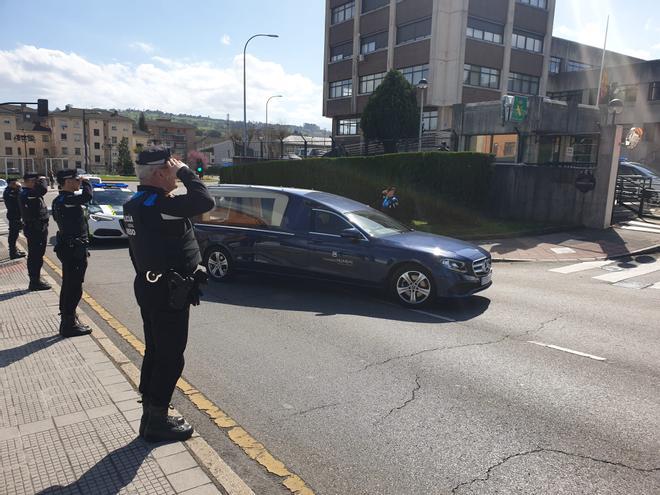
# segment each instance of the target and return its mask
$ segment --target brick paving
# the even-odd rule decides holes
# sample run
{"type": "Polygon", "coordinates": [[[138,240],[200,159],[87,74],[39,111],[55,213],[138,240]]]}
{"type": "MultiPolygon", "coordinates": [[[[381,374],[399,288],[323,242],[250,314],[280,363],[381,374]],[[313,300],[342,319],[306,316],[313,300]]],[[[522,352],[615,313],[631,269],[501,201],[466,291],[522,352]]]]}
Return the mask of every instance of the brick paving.
{"type": "MultiPolygon", "coordinates": [[[[135,430],[141,411],[137,392],[90,336],[71,339],[59,338],[58,295],[53,291],[29,292],[25,290],[28,281],[25,259],[0,264],[0,493],[23,495],[39,493],[64,495],[220,493],[183,443],[149,444],[138,438],[135,430]]],[[[0,247],[6,249],[6,237],[1,236],[0,247]]]]}

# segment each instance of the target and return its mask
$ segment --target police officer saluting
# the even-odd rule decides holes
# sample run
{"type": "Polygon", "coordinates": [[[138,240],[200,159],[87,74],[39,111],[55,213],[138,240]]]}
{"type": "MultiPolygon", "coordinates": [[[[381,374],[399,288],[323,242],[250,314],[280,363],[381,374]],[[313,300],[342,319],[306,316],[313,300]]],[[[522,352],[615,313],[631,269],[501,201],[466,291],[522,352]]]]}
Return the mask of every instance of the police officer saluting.
{"type": "Polygon", "coordinates": [[[148,441],[175,440],[187,440],[193,433],[192,427],[181,418],[167,415],[168,407],[177,381],[181,375],[184,365],[184,352],[187,342],[190,304],[199,304],[199,285],[206,282],[206,273],[200,265],[202,260],[190,218],[208,211],[214,207],[214,201],[203,183],[187,165],[171,157],[169,149],[162,147],[152,147],[139,154],[136,170],[140,183],[138,191],[124,206],[124,227],[129,238],[130,256],[136,270],[134,288],[144,325],[145,351],[139,388],[143,398],[143,413],[140,426],[140,435],[148,441]],[[175,190],[177,177],[187,189],[187,194],[174,196],[170,193],[175,190]]]}
{"type": "Polygon", "coordinates": [[[92,187],[88,181],[80,179],[76,170],[62,170],[57,172],[57,181],[60,188],[60,193],[54,200],[52,204],[53,217],[57,223],[58,229],[55,251],[62,264],[62,283],[59,306],[61,318],[59,333],[64,337],[72,337],[90,334],[92,329],[80,323],[76,314],[76,310],[82,294],[82,285],[87,267],[88,226],[82,206],[88,204],[93,194],[92,187]],[[82,181],[82,194],[75,194],[81,187],[82,181]]]}
{"type": "Polygon", "coordinates": [[[24,233],[28,244],[27,267],[30,280],[28,289],[34,291],[51,289],[50,285],[41,279],[40,275],[48,237],[48,230],[49,214],[43,197],[48,191],[48,185],[45,177],[35,173],[26,173],[24,177],[24,184],[19,197],[19,205],[24,226],[24,233]]]}
{"type": "Polygon", "coordinates": [[[16,244],[20,230],[22,229],[22,223],[19,202],[19,198],[21,191],[21,185],[19,180],[15,178],[9,178],[7,187],[3,193],[3,198],[7,212],[6,214],[9,224],[9,232],[8,239],[10,259],[15,259],[25,257],[25,253],[17,249],[16,244]]]}

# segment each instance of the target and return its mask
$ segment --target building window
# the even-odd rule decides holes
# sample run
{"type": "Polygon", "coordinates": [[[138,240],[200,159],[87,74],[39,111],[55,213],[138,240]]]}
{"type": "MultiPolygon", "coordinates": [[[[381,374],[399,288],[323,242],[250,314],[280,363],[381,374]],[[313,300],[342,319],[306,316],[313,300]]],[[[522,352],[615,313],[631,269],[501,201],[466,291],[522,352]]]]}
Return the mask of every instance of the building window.
{"type": "Polygon", "coordinates": [[[5,150],[5,155],[7,155],[9,156],[13,155],[13,148],[11,147],[6,147],[5,150]]]}
{"type": "Polygon", "coordinates": [[[35,148],[31,148],[33,147],[29,148],[28,149],[28,153],[30,156],[34,156],[36,153],[35,148]]]}
{"type": "Polygon", "coordinates": [[[81,125],[80,121],[76,120],[75,122],[74,120],[73,127],[76,128],[80,128],[81,125]]]}
{"type": "Polygon", "coordinates": [[[420,40],[429,37],[431,33],[431,18],[421,19],[398,27],[397,30],[397,44],[398,44],[420,40]]]}
{"type": "Polygon", "coordinates": [[[117,138],[116,136],[112,136],[111,140],[112,144],[117,144],[117,138]]]}
{"type": "Polygon", "coordinates": [[[44,148],[43,151],[43,155],[45,156],[49,156],[49,150],[48,148],[44,148]]]}
{"type": "Polygon", "coordinates": [[[515,162],[517,157],[518,137],[515,133],[508,135],[483,135],[469,136],[467,144],[467,150],[475,152],[486,153],[495,155],[497,162],[515,162]]]}
{"type": "Polygon", "coordinates": [[[517,2],[518,3],[527,5],[543,9],[547,9],[547,0],[516,0],[517,2]]]}
{"type": "Polygon", "coordinates": [[[388,40],[388,35],[387,30],[383,32],[367,36],[361,38],[360,51],[361,54],[367,54],[375,51],[380,49],[387,48],[388,40]]]}
{"type": "Polygon", "coordinates": [[[660,81],[657,81],[649,83],[649,89],[648,100],[651,101],[660,101],[660,81]]]}
{"type": "Polygon", "coordinates": [[[17,152],[18,156],[21,156],[22,154],[22,149],[19,145],[19,147],[17,147],[17,152]]]}
{"type": "Polygon", "coordinates": [[[49,136],[47,135],[42,135],[42,142],[46,143],[49,142],[49,136]]]}
{"type": "Polygon", "coordinates": [[[527,33],[514,32],[512,35],[512,48],[520,49],[537,53],[543,53],[543,38],[538,36],[527,33]]]}
{"type": "Polygon", "coordinates": [[[100,130],[98,129],[93,129],[93,135],[96,136],[100,136],[100,130]]]}
{"type": "Polygon", "coordinates": [[[333,62],[351,58],[353,54],[353,43],[352,41],[343,43],[333,46],[330,48],[330,61],[333,62]]]}
{"type": "Polygon", "coordinates": [[[437,130],[438,114],[437,109],[432,111],[424,111],[422,117],[422,126],[424,131],[430,131],[437,130]]]}
{"type": "Polygon", "coordinates": [[[332,9],[331,14],[331,24],[337,24],[353,18],[355,9],[355,2],[351,1],[341,5],[332,9]]]}
{"type": "Polygon", "coordinates": [[[117,129],[116,125],[112,125],[114,126],[111,126],[111,129],[112,131],[116,131],[117,129]]]}
{"type": "Polygon", "coordinates": [[[342,119],[337,121],[337,135],[354,135],[358,134],[359,125],[360,119],[342,119]]]}
{"type": "Polygon", "coordinates": [[[473,86],[477,86],[495,89],[499,89],[500,85],[500,70],[498,69],[483,67],[470,64],[464,64],[464,84],[473,86]]]}
{"type": "Polygon", "coordinates": [[[539,77],[516,73],[510,73],[508,84],[508,91],[516,93],[535,95],[537,95],[539,90],[539,77]]]}
{"type": "Polygon", "coordinates": [[[81,154],[81,148],[75,148],[74,150],[74,154],[78,156],[82,155],[81,154]]]}
{"type": "Polygon", "coordinates": [[[385,71],[380,73],[367,75],[360,77],[359,82],[359,94],[369,94],[373,92],[380,85],[386,75],[385,71]]]}
{"type": "Polygon", "coordinates": [[[618,98],[622,99],[625,103],[635,103],[637,99],[638,87],[637,85],[625,85],[618,87],[616,92],[618,98]]]}
{"type": "Polygon", "coordinates": [[[416,66],[406,67],[399,70],[407,81],[412,85],[415,86],[418,84],[421,79],[428,79],[429,69],[429,64],[425,64],[416,66]]]}
{"type": "Polygon", "coordinates": [[[95,163],[100,163],[101,159],[101,156],[99,155],[95,155],[94,158],[95,163]]]}
{"type": "Polygon", "coordinates": [[[2,123],[7,124],[11,124],[11,121],[7,119],[6,119],[2,121],[4,122],[2,123]]]}
{"type": "Polygon", "coordinates": [[[62,147],[61,149],[62,155],[68,155],[68,147],[62,147]]]}
{"type": "Polygon", "coordinates": [[[64,121],[60,121],[60,126],[62,130],[64,130],[68,128],[68,124],[64,121]]]}
{"type": "Polygon", "coordinates": [[[68,140],[67,139],[67,134],[65,133],[61,133],[61,135],[60,139],[64,141],[68,140]]]}
{"type": "Polygon", "coordinates": [[[573,72],[590,70],[594,68],[595,67],[590,64],[572,60],[568,60],[566,68],[567,72],[573,72]]]}
{"type": "Polygon", "coordinates": [[[69,162],[67,161],[69,160],[63,160],[62,165],[63,163],[63,168],[68,169],[69,162]]]}
{"type": "Polygon", "coordinates": [[[583,99],[583,90],[572,90],[570,91],[552,92],[548,92],[547,96],[552,100],[565,101],[573,100],[577,100],[577,104],[581,104],[583,99]]]}
{"type": "Polygon", "coordinates": [[[502,44],[503,40],[503,26],[498,24],[493,23],[472,17],[468,17],[466,36],[470,38],[495,43],[502,44]]]}
{"type": "Polygon", "coordinates": [[[12,138],[11,132],[4,132],[4,139],[11,142],[12,138]]]}
{"type": "Polygon", "coordinates": [[[346,80],[331,82],[329,86],[329,98],[331,99],[348,97],[352,96],[352,79],[346,80]]]}
{"type": "Polygon", "coordinates": [[[76,167],[80,167],[82,166],[82,162],[80,161],[75,161],[75,165],[76,167]]]}
{"type": "Polygon", "coordinates": [[[96,142],[94,144],[94,149],[98,150],[99,148],[100,150],[100,143],[96,142]]]}
{"type": "Polygon", "coordinates": [[[562,59],[558,57],[552,57],[550,58],[549,67],[549,73],[552,74],[559,74],[561,71],[561,65],[562,59]]]}
{"type": "Polygon", "coordinates": [[[74,142],[81,142],[81,138],[82,138],[81,134],[77,133],[79,134],[74,134],[74,142]]]}
{"type": "Polygon", "coordinates": [[[362,0],[362,13],[364,13],[389,5],[389,0],[362,0]]]}

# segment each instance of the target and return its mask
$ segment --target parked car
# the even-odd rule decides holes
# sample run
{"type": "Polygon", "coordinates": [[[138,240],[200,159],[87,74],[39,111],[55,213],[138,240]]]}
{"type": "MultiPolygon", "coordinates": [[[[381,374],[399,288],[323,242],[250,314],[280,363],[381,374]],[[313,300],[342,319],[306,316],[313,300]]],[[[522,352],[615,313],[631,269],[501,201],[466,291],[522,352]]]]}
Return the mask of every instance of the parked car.
{"type": "Polygon", "coordinates": [[[653,179],[653,184],[656,185],[656,184],[660,185],[660,176],[652,170],[646,167],[642,164],[637,162],[623,161],[619,161],[618,176],[641,176],[641,177],[653,179]]]}
{"type": "Polygon", "coordinates": [[[260,186],[221,185],[208,187],[217,204],[213,210],[194,219],[194,228],[208,273],[214,281],[227,281],[238,271],[262,271],[288,275],[296,275],[385,288],[404,306],[418,307],[428,304],[435,296],[450,297],[466,297],[488,288],[492,284],[491,259],[489,253],[481,248],[456,239],[414,231],[375,209],[347,198],[318,191],[260,186]]]}
{"type": "Polygon", "coordinates": [[[8,184],[6,183],[8,182],[3,179],[0,179],[0,198],[2,198],[2,194],[3,194],[8,184]]]}
{"type": "Polygon", "coordinates": [[[127,238],[120,224],[123,219],[123,205],[133,196],[134,192],[129,189],[127,184],[119,183],[94,183],[93,186],[93,198],[87,207],[88,222],[90,239],[112,239],[127,238]]]}
{"type": "Polygon", "coordinates": [[[279,158],[282,160],[302,160],[302,157],[294,153],[289,153],[284,155],[283,155],[279,158]]]}

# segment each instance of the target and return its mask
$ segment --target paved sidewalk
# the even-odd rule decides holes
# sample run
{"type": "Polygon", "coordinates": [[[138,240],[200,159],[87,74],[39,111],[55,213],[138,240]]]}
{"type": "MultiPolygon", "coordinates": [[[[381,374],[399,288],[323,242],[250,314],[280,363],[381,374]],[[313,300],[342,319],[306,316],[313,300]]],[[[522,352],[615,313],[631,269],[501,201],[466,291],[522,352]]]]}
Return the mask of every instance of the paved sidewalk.
{"type": "MultiPolygon", "coordinates": [[[[91,336],[63,340],[58,334],[58,296],[54,291],[28,292],[25,260],[0,264],[0,494],[40,494],[174,494],[201,495],[221,493],[199,465],[184,443],[149,444],[138,438],[136,432],[141,412],[138,396],[131,385],[91,336]]],[[[0,237],[0,244],[6,249],[6,237],[0,237]]]]}
{"type": "Polygon", "coordinates": [[[653,223],[633,221],[620,224],[613,228],[605,230],[581,229],[572,231],[542,235],[534,237],[523,237],[508,239],[479,242],[482,247],[490,252],[495,261],[590,261],[627,256],[660,248],[660,225],[653,223]]]}

